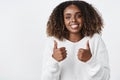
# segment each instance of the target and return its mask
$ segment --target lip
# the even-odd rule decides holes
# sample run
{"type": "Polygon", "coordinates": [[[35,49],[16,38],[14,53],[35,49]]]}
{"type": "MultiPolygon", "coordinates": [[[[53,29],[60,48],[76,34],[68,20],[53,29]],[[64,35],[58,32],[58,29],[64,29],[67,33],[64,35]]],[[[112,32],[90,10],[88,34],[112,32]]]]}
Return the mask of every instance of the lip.
{"type": "Polygon", "coordinates": [[[72,29],[75,29],[79,27],[79,24],[72,24],[70,25],[72,29]]]}

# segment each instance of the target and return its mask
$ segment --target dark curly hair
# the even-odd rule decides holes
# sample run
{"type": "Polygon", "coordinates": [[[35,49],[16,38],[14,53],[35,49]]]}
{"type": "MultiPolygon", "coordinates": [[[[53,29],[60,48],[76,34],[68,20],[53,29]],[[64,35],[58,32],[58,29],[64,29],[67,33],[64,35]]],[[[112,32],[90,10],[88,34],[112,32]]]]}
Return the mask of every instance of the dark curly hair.
{"type": "Polygon", "coordinates": [[[49,36],[53,36],[60,40],[64,40],[62,39],[67,38],[69,37],[69,33],[65,26],[64,21],[64,15],[63,15],[65,8],[72,4],[72,5],[76,5],[80,10],[82,15],[83,22],[83,26],[80,32],[80,33],[83,37],[85,36],[89,36],[91,37],[95,34],[93,33],[97,33],[100,34],[102,30],[103,26],[103,21],[100,14],[97,11],[92,5],[84,1],[77,0],[75,1],[67,1],[63,2],[56,7],[51,14],[48,21],[47,26],[47,35],[49,36]]]}

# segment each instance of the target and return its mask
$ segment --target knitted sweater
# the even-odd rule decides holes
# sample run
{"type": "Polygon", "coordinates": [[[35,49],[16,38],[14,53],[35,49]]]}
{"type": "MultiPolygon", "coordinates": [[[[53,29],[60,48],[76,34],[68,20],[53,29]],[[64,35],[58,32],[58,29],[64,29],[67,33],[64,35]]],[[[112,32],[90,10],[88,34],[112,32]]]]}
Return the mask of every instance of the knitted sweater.
{"type": "Polygon", "coordinates": [[[43,55],[43,62],[41,80],[109,80],[110,74],[109,64],[108,57],[108,53],[105,45],[104,42],[99,34],[94,34],[92,38],[90,37],[85,37],[80,40],[81,41],[76,42],[72,42],[68,40],[60,41],[57,39],[53,37],[49,37],[47,41],[45,49],[43,55]],[[58,44],[58,48],[61,47],[65,47],[67,51],[67,58],[60,62],[57,61],[52,57],[54,44],[54,40],[56,40],[58,44]],[[87,62],[83,62],[78,59],[77,55],[80,48],[86,48],[86,44],[89,39],[89,42],[90,48],[92,55],[92,56],[87,62]]]}

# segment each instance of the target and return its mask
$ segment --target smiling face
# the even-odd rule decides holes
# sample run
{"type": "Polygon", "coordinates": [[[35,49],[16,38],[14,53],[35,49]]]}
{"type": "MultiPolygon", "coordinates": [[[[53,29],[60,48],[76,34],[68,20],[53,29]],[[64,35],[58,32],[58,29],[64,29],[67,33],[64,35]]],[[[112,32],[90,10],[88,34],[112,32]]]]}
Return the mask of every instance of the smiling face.
{"type": "Polygon", "coordinates": [[[80,34],[80,31],[82,27],[82,22],[83,24],[82,19],[82,15],[78,7],[74,5],[69,5],[71,6],[66,7],[64,11],[64,22],[66,27],[70,34],[80,34]]]}

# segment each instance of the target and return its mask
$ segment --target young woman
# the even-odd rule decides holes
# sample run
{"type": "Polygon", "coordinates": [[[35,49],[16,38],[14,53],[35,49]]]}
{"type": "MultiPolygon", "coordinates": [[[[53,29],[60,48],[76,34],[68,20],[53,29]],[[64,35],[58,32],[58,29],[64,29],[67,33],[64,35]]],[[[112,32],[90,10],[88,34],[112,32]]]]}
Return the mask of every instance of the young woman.
{"type": "Polygon", "coordinates": [[[103,23],[101,17],[93,6],[88,3],[84,1],[65,1],[57,6],[53,11],[52,14],[51,14],[47,24],[47,33],[49,37],[48,38],[45,51],[43,54],[43,63],[42,74],[41,79],[44,80],[109,80],[110,74],[109,64],[108,59],[108,55],[106,47],[100,35],[103,25],[103,23]]]}

